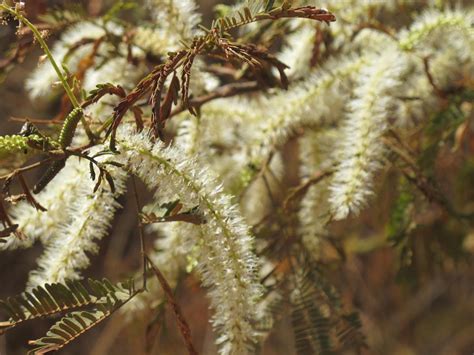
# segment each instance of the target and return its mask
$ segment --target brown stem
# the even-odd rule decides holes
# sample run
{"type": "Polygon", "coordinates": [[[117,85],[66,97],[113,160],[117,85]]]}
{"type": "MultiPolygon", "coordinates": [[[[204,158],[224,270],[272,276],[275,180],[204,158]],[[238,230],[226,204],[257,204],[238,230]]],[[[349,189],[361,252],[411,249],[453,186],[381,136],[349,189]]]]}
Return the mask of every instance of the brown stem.
{"type": "Polygon", "coordinates": [[[283,209],[286,210],[289,208],[291,202],[295,199],[305,194],[309,188],[309,187],[318,183],[324,179],[332,175],[335,172],[332,170],[327,170],[325,171],[321,171],[316,173],[311,177],[298,186],[292,189],[286,198],[283,203],[283,209]]]}
{"type": "Polygon", "coordinates": [[[143,280],[143,287],[142,285],[143,290],[147,290],[147,276],[146,278],[147,270],[147,257],[145,251],[144,236],[144,232],[142,220],[140,217],[141,206],[138,194],[135,178],[136,177],[132,176],[133,191],[135,199],[136,205],[137,221],[139,229],[140,246],[140,250],[142,258],[143,280]]]}
{"type": "Polygon", "coordinates": [[[28,122],[32,123],[36,125],[40,124],[49,125],[58,125],[62,124],[62,120],[50,119],[35,119],[29,118],[13,117],[13,116],[9,118],[9,121],[23,123],[28,122]]]}
{"type": "Polygon", "coordinates": [[[186,345],[189,354],[194,355],[198,354],[192,342],[191,333],[189,325],[184,317],[180,307],[174,297],[172,290],[170,286],[163,275],[157,267],[153,263],[147,255],[146,258],[151,268],[155,274],[163,290],[168,301],[171,305],[177,321],[178,327],[182,335],[186,345]]]}
{"type": "Polygon", "coordinates": [[[184,104],[181,104],[174,109],[171,114],[170,117],[180,113],[187,109],[189,107],[198,109],[204,104],[216,99],[221,98],[225,98],[230,97],[244,93],[253,92],[259,90],[259,84],[255,81],[246,82],[232,83],[224,85],[218,88],[214,91],[210,93],[196,98],[189,101],[189,106],[185,106],[184,104]]]}
{"type": "Polygon", "coordinates": [[[425,73],[431,86],[432,86],[434,91],[436,95],[442,99],[446,99],[446,94],[443,90],[439,88],[435,81],[433,76],[432,75],[430,70],[429,57],[424,57],[423,60],[424,67],[425,73]]]}
{"type": "Polygon", "coordinates": [[[27,171],[32,170],[53,160],[53,158],[46,158],[46,159],[24,167],[16,169],[12,172],[2,176],[0,176],[0,180],[10,179],[15,176],[22,173],[27,171]]]}
{"type": "Polygon", "coordinates": [[[27,201],[34,207],[38,210],[44,212],[48,210],[40,204],[33,196],[22,174],[19,174],[18,176],[20,183],[25,195],[27,201]]]}
{"type": "Polygon", "coordinates": [[[2,193],[0,191],[0,223],[5,227],[0,233],[1,237],[5,237],[11,234],[12,233],[14,233],[15,237],[22,239],[25,237],[23,233],[22,232],[17,230],[18,226],[18,225],[13,223],[10,218],[4,205],[4,197],[2,193]]]}
{"type": "Polygon", "coordinates": [[[405,166],[398,167],[408,181],[415,185],[422,194],[431,202],[435,202],[445,210],[449,214],[457,218],[467,219],[469,220],[474,218],[474,213],[466,213],[458,212],[444,194],[440,190],[437,185],[436,182],[429,179],[411,158],[410,154],[406,152],[404,147],[392,143],[388,140],[386,140],[385,145],[407,165],[405,166]]]}

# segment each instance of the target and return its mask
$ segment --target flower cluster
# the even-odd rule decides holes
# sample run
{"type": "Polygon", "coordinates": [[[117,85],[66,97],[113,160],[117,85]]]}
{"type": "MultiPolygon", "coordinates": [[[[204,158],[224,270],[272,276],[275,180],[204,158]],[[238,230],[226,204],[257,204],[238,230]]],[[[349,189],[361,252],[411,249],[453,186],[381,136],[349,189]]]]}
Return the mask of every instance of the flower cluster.
{"type": "MultiPolygon", "coordinates": [[[[231,197],[224,194],[220,185],[216,183],[211,173],[198,167],[194,161],[176,148],[165,148],[160,142],[153,145],[147,133],[137,134],[124,133],[124,141],[120,143],[120,150],[124,152],[125,162],[131,172],[141,178],[149,188],[155,190],[155,198],[159,201],[171,201],[178,198],[186,208],[198,207],[204,221],[202,225],[200,239],[194,241],[199,246],[199,271],[202,276],[204,286],[209,287],[211,300],[215,310],[214,323],[221,335],[217,342],[222,345],[222,353],[227,354],[246,353],[254,338],[251,322],[255,309],[255,305],[260,293],[259,285],[256,281],[257,262],[252,252],[252,239],[237,207],[231,201],[231,197]]],[[[193,233],[184,238],[194,237],[193,233]]]]}
{"type": "MultiPolygon", "coordinates": [[[[29,282],[30,288],[47,283],[54,283],[80,278],[80,271],[88,267],[90,263],[88,253],[98,253],[97,242],[108,234],[108,230],[114,218],[116,211],[120,206],[116,199],[124,192],[126,176],[124,169],[113,167],[107,168],[114,180],[114,191],[105,183],[101,184],[97,191],[94,191],[95,182],[87,177],[77,180],[78,173],[87,172],[87,163],[76,161],[66,168],[65,179],[70,182],[62,185],[66,190],[61,189],[49,190],[43,193],[49,209],[46,213],[30,211],[29,216],[25,216],[25,208],[22,209],[23,215],[18,217],[26,234],[30,236],[27,240],[31,243],[34,236],[40,236],[45,247],[45,251],[38,260],[38,269],[31,272],[29,282]]],[[[103,163],[110,161],[111,155],[100,157],[99,161],[103,163]]]]}

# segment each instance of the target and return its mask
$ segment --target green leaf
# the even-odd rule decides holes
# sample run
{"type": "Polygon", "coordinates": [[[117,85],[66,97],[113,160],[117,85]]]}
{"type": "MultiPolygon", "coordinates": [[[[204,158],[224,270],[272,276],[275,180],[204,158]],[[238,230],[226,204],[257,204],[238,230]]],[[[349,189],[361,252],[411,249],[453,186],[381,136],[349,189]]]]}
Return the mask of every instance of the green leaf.
{"type": "MultiPolygon", "coordinates": [[[[78,281],[68,281],[64,284],[59,283],[55,284],[47,284],[43,287],[38,287],[29,292],[24,292],[23,294],[8,298],[0,301],[0,306],[9,316],[8,320],[0,323],[0,334],[26,321],[58,314],[89,306],[94,307],[99,307],[105,312],[112,308],[123,300],[133,296],[136,293],[120,285],[114,285],[105,279],[101,281],[95,280],[88,280],[87,287],[82,283],[78,281]]],[[[63,331],[70,331],[71,327],[75,332],[79,328],[86,326],[77,317],[65,322],[63,331]]]]}

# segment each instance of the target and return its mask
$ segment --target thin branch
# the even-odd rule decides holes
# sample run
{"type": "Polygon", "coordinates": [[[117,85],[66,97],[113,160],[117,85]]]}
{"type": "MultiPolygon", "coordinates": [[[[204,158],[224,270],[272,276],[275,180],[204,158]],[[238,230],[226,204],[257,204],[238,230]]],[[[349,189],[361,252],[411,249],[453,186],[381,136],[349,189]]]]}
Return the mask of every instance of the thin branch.
{"type": "Polygon", "coordinates": [[[142,258],[143,280],[143,289],[147,291],[147,276],[146,278],[147,270],[147,257],[145,252],[144,235],[144,230],[142,221],[140,217],[141,205],[137,189],[135,177],[132,176],[133,191],[136,204],[137,220],[139,231],[140,246],[140,250],[142,258]]]}
{"type": "Polygon", "coordinates": [[[442,99],[446,99],[446,93],[441,89],[439,87],[436,83],[433,76],[432,75],[430,70],[429,57],[425,57],[423,58],[424,70],[430,84],[433,88],[434,91],[436,95],[442,99]]]}
{"type": "Polygon", "coordinates": [[[22,123],[29,122],[35,124],[53,125],[57,125],[62,124],[62,121],[57,120],[53,119],[37,119],[27,118],[15,117],[11,116],[13,117],[9,117],[9,121],[22,123]]]}
{"type": "Polygon", "coordinates": [[[50,157],[40,161],[24,167],[16,169],[12,172],[2,176],[0,176],[0,180],[10,179],[17,175],[27,171],[32,170],[53,160],[54,159],[50,157]]]}
{"type": "Polygon", "coordinates": [[[11,220],[3,203],[5,199],[4,200],[3,194],[4,193],[0,192],[0,222],[5,228],[5,229],[1,231],[1,233],[2,237],[7,236],[12,233],[14,233],[15,237],[19,239],[20,239],[24,238],[24,234],[20,231],[17,230],[18,226],[17,224],[14,224],[11,220]]]}
{"type": "Polygon", "coordinates": [[[189,325],[184,317],[179,305],[175,299],[172,291],[170,286],[163,275],[157,267],[153,263],[147,255],[146,258],[151,268],[155,274],[165,294],[168,301],[171,305],[173,309],[179,329],[182,335],[186,345],[188,351],[190,355],[197,355],[198,353],[195,348],[192,342],[191,331],[189,325]]]}
{"type": "Polygon", "coordinates": [[[290,190],[290,192],[283,202],[283,209],[286,210],[289,208],[290,204],[293,200],[298,198],[305,194],[309,188],[313,185],[317,184],[326,178],[331,176],[335,172],[332,170],[328,170],[322,171],[316,173],[311,177],[294,188],[290,190]]]}
{"type": "Polygon", "coordinates": [[[463,213],[456,210],[451,203],[438,187],[435,181],[431,181],[416,164],[409,153],[406,152],[404,148],[392,143],[387,139],[385,143],[390,150],[404,162],[407,166],[398,167],[408,181],[414,184],[418,189],[428,200],[436,203],[442,207],[446,212],[455,217],[470,220],[474,218],[474,213],[463,213]]]}
{"type": "Polygon", "coordinates": [[[189,105],[187,106],[182,103],[173,110],[170,117],[180,113],[187,109],[189,107],[198,109],[204,104],[216,99],[221,98],[225,98],[235,96],[244,93],[248,93],[257,91],[260,89],[259,84],[255,81],[248,81],[250,82],[229,83],[231,84],[224,85],[218,88],[214,91],[208,94],[189,100],[189,105]]]}
{"type": "Polygon", "coordinates": [[[25,195],[26,200],[34,207],[38,210],[44,212],[48,210],[40,204],[33,196],[22,174],[19,174],[18,176],[20,183],[25,195]]]}
{"type": "Polygon", "coordinates": [[[387,26],[382,23],[378,22],[366,22],[368,23],[363,23],[358,26],[354,32],[352,36],[352,40],[364,29],[371,29],[376,30],[385,34],[391,38],[393,40],[398,41],[398,39],[393,28],[387,26]]]}

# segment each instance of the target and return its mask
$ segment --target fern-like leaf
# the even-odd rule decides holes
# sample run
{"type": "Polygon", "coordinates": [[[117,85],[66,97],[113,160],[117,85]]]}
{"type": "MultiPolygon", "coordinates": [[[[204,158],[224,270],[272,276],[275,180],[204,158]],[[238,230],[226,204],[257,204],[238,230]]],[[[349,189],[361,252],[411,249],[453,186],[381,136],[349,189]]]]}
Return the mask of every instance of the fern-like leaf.
{"type": "Polygon", "coordinates": [[[254,15],[251,10],[251,9],[247,7],[243,7],[243,8],[236,11],[235,13],[228,16],[222,17],[218,19],[214,22],[212,27],[219,29],[221,33],[241,26],[255,21],[254,15]]]}
{"type": "Polygon", "coordinates": [[[303,261],[300,270],[293,278],[294,290],[291,295],[292,319],[296,350],[298,354],[338,354],[348,349],[357,350],[365,346],[365,338],[361,331],[361,325],[357,311],[349,314],[343,312],[339,295],[331,284],[323,277],[323,273],[314,262],[308,259],[303,261]]]}
{"type": "Polygon", "coordinates": [[[79,281],[68,281],[64,284],[60,283],[48,284],[40,286],[16,296],[8,298],[0,301],[0,307],[4,309],[10,318],[6,321],[0,323],[0,335],[26,321],[51,316],[81,308],[88,306],[93,306],[97,307],[116,302],[125,296],[133,293],[131,288],[124,285],[112,285],[108,280],[104,279],[100,281],[89,279],[87,284],[79,281]]]}
{"type": "Polygon", "coordinates": [[[59,350],[107,318],[117,309],[124,304],[126,300],[117,300],[116,302],[112,302],[101,305],[101,309],[94,311],[78,311],[68,314],[50,328],[45,337],[28,342],[36,347],[27,353],[37,355],[59,350]]]}
{"type": "Polygon", "coordinates": [[[348,349],[358,349],[366,346],[365,338],[361,330],[362,325],[358,313],[354,312],[349,314],[341,316],[335,327],[336,331],[336,335],[338,346],[338,352],[348,349]]]}
{"type": "Polygon", "coordinates": [[[323,313],[322,305],[318,301],[321,297],[320,291],[315,287],[307,276],[296,276],[296,282],[297,288],[293,294],[292,305],[292,322],[294,333],[296,349],[299,354],[327,354],[331,353],[330,328],[331,327],[329,315],[323,313]]]}

